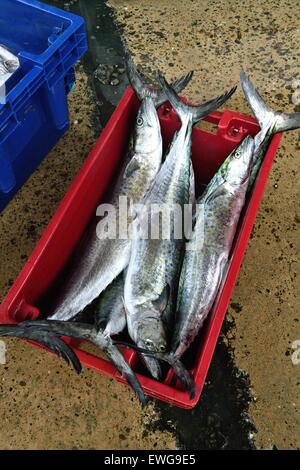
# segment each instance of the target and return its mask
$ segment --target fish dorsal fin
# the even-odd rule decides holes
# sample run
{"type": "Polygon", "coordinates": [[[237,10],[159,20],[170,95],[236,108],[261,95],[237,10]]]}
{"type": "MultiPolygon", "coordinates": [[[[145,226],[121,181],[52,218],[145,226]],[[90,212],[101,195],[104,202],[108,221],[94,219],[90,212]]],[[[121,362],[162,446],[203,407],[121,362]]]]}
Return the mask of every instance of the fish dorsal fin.
{"type": "Polygon", "coordinates": [[[208,193],[204,200],[202,201],[205,205],[209,205],[210,204],[215,200],[224,194],[224,189],[226,181],[225,179],[221,181],[220,182],[217,186],[216,186],[212,192],[208,193]]]}

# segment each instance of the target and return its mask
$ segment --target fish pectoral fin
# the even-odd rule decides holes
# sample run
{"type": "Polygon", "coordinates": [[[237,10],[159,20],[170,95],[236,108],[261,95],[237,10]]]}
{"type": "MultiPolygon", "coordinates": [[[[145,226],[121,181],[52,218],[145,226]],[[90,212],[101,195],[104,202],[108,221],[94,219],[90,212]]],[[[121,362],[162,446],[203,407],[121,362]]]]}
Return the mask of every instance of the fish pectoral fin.
{"type": "Polygon", "coordinates": [[[217,288],[216,289],[217,293],[218,293],[222,284],[222,282],[224,278],[225,270],[227,266],[228,262],[228,257],[226,256],[225,258],[224,256],[220,262],[220,266],[218,280],[217,288]]]}
{"type": "Polygon", "coordinates": [[[125,317],[127,318],[128,314],[129,314],[128,309],[126,305],[124,296],[122,296],[122,300],[125,313],[125,317]]]}
{"type": "Polygon", "coordinates": [[[224,191],[224,185],[226,181],[225,182],[225,178],[219,185],[215,187],[213,191],[209,193],[203,198],[204,200],[200,202],[203,202],[205,204],[209,204],[213,202],[213,201],[221,196],[224,191]]]}
{"type": "Polygon", "coordinates": [[[194,205],[196,201],[195,190],[195,179],[193,165],[191,161],[190,166],[190,175],[189,194],[189,203],[192,205],[194,205]]]}
{"type": "Polygon", "coordinates": [[[140,166],[138,161],[133,157],[126,167],[124,172],[124,176],[127,178],[128,178],[133,175],[136,171],[140,169],[140,166]]]}
{"type": "Polygon", "coordinates": [[[167,284],[157,299],[153,300],[152,303],[154,306],[158,308],[161,313],[163,313],[167,307],[170,297],[171,289],[169,284],[167,284]]]}

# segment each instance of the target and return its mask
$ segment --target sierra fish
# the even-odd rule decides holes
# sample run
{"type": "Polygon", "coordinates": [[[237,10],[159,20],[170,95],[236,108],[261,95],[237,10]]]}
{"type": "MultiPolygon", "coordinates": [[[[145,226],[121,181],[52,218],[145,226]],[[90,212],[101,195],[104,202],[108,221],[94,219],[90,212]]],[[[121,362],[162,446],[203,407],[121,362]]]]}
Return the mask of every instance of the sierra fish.
{"type": "MultiPolygon", "coordinates": [[[[167,350],[167,342],[166,327],[163,320],[163,315],[170,300],[170,293],[174,291],[173,285],[180,266],[181,255],[184,245],[183,237],[176,238],[176,216],[174,212],[171,225],[169,238],[164,239],[159,225],[159,235],[157,239],[142,237],[137,233],[132,243],[132,251],[125,281],[124,298],[129,334],[138,347],[145,350],[163,353],[167,350]]],[[[164,162],[151,188],[144,199],[144,211],[139,217],[140,226],[148,227],[149,234],[153,226],[154,218],[158,216],[153,209],[167,202],[171,212],[178,205],[182,210],[184,205],[189,203],[191,196],[194,192],[194,176],[190,157],[192,126],[202,118],[225,102],[233,94],[234,89],[224,95],[199,106],[190,106],[182,102],[175,92],[159,74],[161,84],[167,96],[178,113],[182,123],[180,130],[176,133],[164,162]]],[[[146,364],[154,377],[158,379],[162,376],[159,364],[155,357],[143,356],[146,364]]]]}
{"type": "MultiPolygon", "coordinates": [[[[53,309],[48,318],[54,320],[67,320],[72,319],[103,292],[106,287],[124,270],[129,261],[131,242],[129,237],[106,238],[100,236],[105,230],[108,215],[99,221],[94,219],[77,250],[70,271],[70,275],[63,286],[53,309]]],[[[140,75],[134,66],[132,61],[127,55],[127,65],[128,75],[133,88],[141,101],[137,116],[129,162],[119,177],[118,181],[111,198],[110,203],[114,205],[118,222],[119,197],[124,195],[129,203],[138,203],[151,185],[161,165],[162,155],[162,140],[159,120],[157,115],[156,106],[167,99],[159,90],[150,89],[144,84],[140,75]]],[[[190,73],[173,84],[176,90],[182,90],[192,77],[190,73]]]]}
{"type": "Polygon", "coordinates": [[[181,357],[198,333],[212,307],[223,278],[236,229],[244,203],[252,167],[254,141],[251,136],[247,136],[239,146],[226,159],[210,182],[197,202],[196,219],[191,238],[187,245],[180,277],[176,314],[175,327],[171,349],[175,357],[181,357]]]}

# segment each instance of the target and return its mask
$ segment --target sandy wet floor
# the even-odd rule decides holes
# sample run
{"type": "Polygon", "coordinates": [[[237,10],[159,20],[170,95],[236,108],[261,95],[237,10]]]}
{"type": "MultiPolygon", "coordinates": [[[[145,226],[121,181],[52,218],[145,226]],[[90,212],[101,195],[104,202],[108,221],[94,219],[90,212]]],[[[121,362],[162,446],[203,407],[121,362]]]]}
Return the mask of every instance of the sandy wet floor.
{"type": "MultiPolygon", "coordinates": [[[[291,342],[300,338],[299,317],[299,286],[297,282],[299,250],[299,188],[298,184],[300,147],[299,131],[286,134],[277,155],[228,312],[228,320],[233,326],[223,339],[233,348],[235,364],[249,374],[253,398],[249,413],[257,429],[255,445],[260,448],[269,448],[274,444],[279,448],[300,448],[299,386],[300,382],[300,366],[293,366],[291,359],[291,342]]],[[[147,0],[111,1],[119,24],[137,63],[148,73],[160,68],[169,78],[192,68],[196,71],[193,83],[186,89],[186,96],[196,101],[209,98],[237,83],[241,65],[246,69],[272,106],[290,111],[297,110],[297,104],[292,102],[294,91],[291,86],[299,71],[299,1],[261,2],[250,2],[246,10],[241,0],[222,2],[147,0]]],[[[8,364],[0,369],[1,408],[0,413],[0,448],[43,448],[146,449],[156,448],[171,449],[177,446],[175,432],[155,429],[159,414],[151,403],[143,413],[131,391],[123,386],[88,370],[79,378],[55,357],[22,341],[7,340],[8,364]]],[[[86,72],[79,68],[76,90],[70,95],[71,126],[69,131],[0,216],[0,298],[4,296],[32,250],[75,174],[95,140],[93,96],[88,91],[86,72]]],[[[227,106],[250,114],[240,89],[227,106]]]]}
{"type": "MultiPolygon", "coordinates": [[[[235,327],[227,339],[233,347],[237,366],[246,371],[250,377],[255,402],[251,405],[250,414],[258,431],[254,441],[258,447],[270,447],[273,443],[280,448],[296,448],[300,446],[299,426],[300,422],[299,407],[300,366],[293,366],[291,359],[291,342],[300,338],[299,315],[299,288],[297,259],[299,255],[299,168],[300,147],[299,132],[295,131],[284,138],[274,164],[236,287],[233,293],[231,307],[228,314],[235,322],[235,327]]],[[[300,102],[292,104],[293,82],[299,75],[299,1],[275,1],[270,9],[270,2],[252,1],[246,7],[243,1],[172,1],[129,1],[111,0],[131,51],[135,54],[137,63],[152,70],[158,68],[164,71],[169,78],[191,68],[195,69],[195,78],[184,94],[190,98],[198,101],[211,97],[238,82],[241,67],[248,71],[270,105],[275,108],[298,111],[300,102]]],[[[232,109],[250,113],[240,88],[227,105],[232,109]]]]}

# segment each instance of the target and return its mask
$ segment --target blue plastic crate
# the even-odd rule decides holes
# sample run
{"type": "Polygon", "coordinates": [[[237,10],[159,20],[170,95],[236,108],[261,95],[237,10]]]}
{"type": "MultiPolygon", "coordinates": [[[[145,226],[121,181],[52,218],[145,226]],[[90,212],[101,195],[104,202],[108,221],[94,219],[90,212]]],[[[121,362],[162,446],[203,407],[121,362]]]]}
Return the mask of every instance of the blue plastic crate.
{"type": "Polygon", "coordinates": [[[19,57],[20,67],[6,83],[6,95],[5,104],[0,104],[0,212],[67,129],[69,122],[67,96],[75,81],[73,66],[87,49],[87,43],[84,20],[80,17],[34,0],[0,0],[0,44],[3,44],[19,57]]]}

